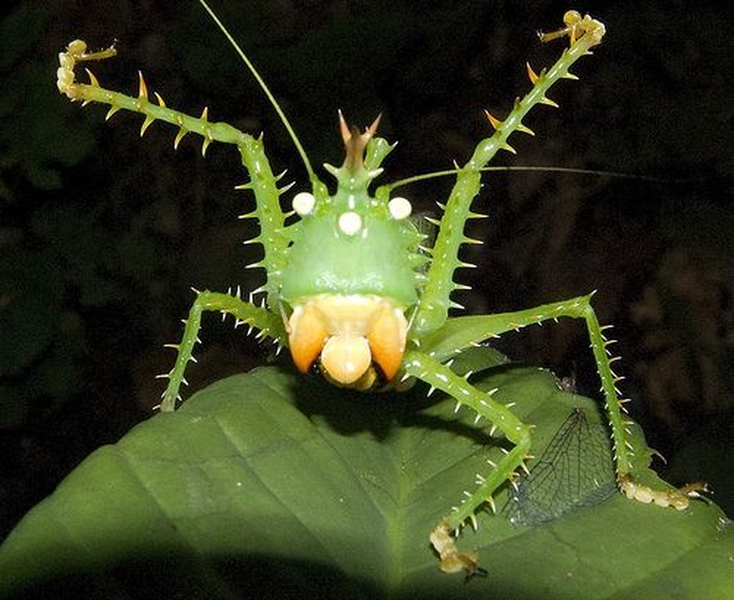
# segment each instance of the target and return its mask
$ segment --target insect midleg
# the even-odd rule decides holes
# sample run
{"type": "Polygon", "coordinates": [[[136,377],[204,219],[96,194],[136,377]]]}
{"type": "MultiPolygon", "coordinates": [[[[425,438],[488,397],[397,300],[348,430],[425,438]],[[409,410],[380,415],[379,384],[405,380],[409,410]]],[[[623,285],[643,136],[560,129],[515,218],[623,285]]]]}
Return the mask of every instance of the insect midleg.
{"type": "Polygon", "coordinates": [[[481,418],[488,420],[492,426],[503,433],[514,446],[482,480],[477,489],[460,504],[445,520],[451,529],[458,529],[468,520],[474,520],[474,513],[481,504],[491,500],[494,491],[503,483],[511,477],[515,470],[523,465],[528,456],[530,448],[530,428],[526,425],[506,406],[492,398],[494,391],[484,392],[474,386],[465,378],[454,373],[449,366],[441,363],[425,353],[412,350],[406,353],[404,364],[405,372],[450,395],[457,403],[469,407],[481,418]]]}
{"type": "Polygon", "coordinates": [[[166,345],[178,351],[175,365],[170,372],[159,376],[159,378],[168,378],[169,382],[163,395],[160,408],[163,413],[175,410],[176,402],[180,401],[179,390],[181,385],[187,383],[184,376],[186,365],[193,360],[193,350],[196,343],[200,341],[198,335],[201,325],[202,313],[206,311],[221,312],[224,318],[228,314],[235,317],[235,326],[245,325],[259,330],[258,337],[266,337],[274,339],[278,344],[284,343],[285,335],[282,321],[279,315],[240,298],[238,293],[234,295],[204,291],[198,292],[187,317],[184,321],[185,329],[180,343],[166,345]]]}
{"type": "Polygon", "coordinates": [[[498,461],[487,475],[477,475],[478,486],[472,493],[467,492],[459,505],[453,507],[452,512],[438,523],[430,535],[430,541],[440,558],[439,568],[446,573],[464,572],[470,577],[480,571],[476,553],[458,551],[451,533],[457,533],[468,519],[476,526],[475,512],[483,504],[487,502],[494,506],[493,497],[494,491],[507,480],[511,479],[518,468],[525,468],[525,462],[528,458],[531,444],[530,427],[524,423],[506,406],[492,398],[494,391],[485,392],[475,387],[465,378],[454,373],[450,367],[421,352],[412,350],[405,353],[404,370],[406,374],[417,378],[455,398],[457,405],[469,406],[478,416],[477,421],[483,418],[492,423],[492,430],[499,429],[514,446],[498,461]]]}
{"type": "Polygon", "coordinates": [[[627,429],[630,423],[624,417],[623,405],[626,400],[620,400],[616,386],[620,379],[612,370],[611,364],[614,359],[608,354],[607,347],[610,342],[604,338],[602,328],[591,305],[591,294],[515,312],[481,316],[472,316],[450,319],[446,326],[425,340],[424,350],[439,360],[444,360],[475,343],[499,336],[504,333],[549,320],[556,320],[562,317],[581,318],[585,320],[597,368],[601,381],[616,450],[616,464],[618,476],[622,477],[630,473],[634,454],[627,429]],[[450,330],[452,333],[450,338],[440,336],[450,330]]]}

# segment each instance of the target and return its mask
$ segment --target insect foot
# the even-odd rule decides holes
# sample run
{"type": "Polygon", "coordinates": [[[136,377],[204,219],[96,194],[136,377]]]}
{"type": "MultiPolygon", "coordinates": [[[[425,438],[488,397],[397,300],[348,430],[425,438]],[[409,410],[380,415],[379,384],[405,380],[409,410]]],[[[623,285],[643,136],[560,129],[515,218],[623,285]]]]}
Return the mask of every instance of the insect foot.
{"type": "Polygon", "coordinates": [[[565,13],[563,19],[565,27],[555,31],[544,33],[539,31],[538,35],[541,42],[548,42],[555,39],[568,36],[572,45],[581,35],[587,35],[600,41],[605,32],[604,25],[587,14],[583,16],[577,11],[571,10],[565,13]]]}
{"type": "Polygon", "coordinates": [[[702,482],[696,482],[685,485],[678,489],[660,490],[655,490],[647,486],[636,482],[629,476],[626,475],[620,478],[619,485],[620,491],[628,498],[646,504],[654,503],[655,505],[666,508],[671,507],[681,511],[687,509],[690,503],[690,499],[700,499],[705,497],[701,494],[708,491],[708,486],[702,482]]]}
{"type": "MultiPolygon", "coordinates": [[[[79,88],[75,81],[75,74],[74,69],[77,62],[103,60],[116,56],[116,49],[112,46],[106,49],[96,52],[88,53],[86,41],[76,39],[67,46],[67,50],[59,54],[59,67],[57,70],[57,86],[60,92],[66,95],[72,100],[78,100],[82,98],[78,93],[79,88]]],[[[87,70],[88,75],[92,86],[100,87],[97,81],[91,71],[87,70]]]]}
{"type": "Polygon", "coordinates": [[[430,534],[430,541],[433,548],[440,558],[439,569],[446,574],[465,573],[466,580],[478,575],[482,576],[486,575],[486,571],[478,566],[478,553],[474,551],[463,552],[459,551],[451,534],[451,528],[446,520],[442,520],[430,534]]]}

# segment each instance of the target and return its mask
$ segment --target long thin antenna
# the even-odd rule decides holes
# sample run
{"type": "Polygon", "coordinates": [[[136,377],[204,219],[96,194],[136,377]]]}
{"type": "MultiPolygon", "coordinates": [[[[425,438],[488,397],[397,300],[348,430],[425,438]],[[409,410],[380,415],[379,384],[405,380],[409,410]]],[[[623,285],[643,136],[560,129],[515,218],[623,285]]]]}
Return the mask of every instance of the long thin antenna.
{"type": "MultiPolygon", "coordinates": [[[[494,166],[477,169],[478,172],[500,171],[505,172],[511,171],[520,172],[534,171],[541,172],[553,172],[586,175],[596,175],[627,179],[647,181],[657,183],[687,183],[699,180],[693,179],[674,179],[638,174],[570,167],[546,166],[532,166],[515,165],[511,166],[494,166]]],[[[390,191],[402,186],[426,180],[459,174],[462,169],[449,169],[412,176],[386,185],[390,191]]]]}
{"type": "Polygon", "coordinates": [[[296,134],[294,129],[269,88],[253,64],[222,22],[206,2],[205,0],[198,0],[218,27],[222,32],[248,68],[275,110],[294,143],[297,150],[307,171],[310,180],[315,181],[316,177],[310,162],[306,153],[296,134]]]}

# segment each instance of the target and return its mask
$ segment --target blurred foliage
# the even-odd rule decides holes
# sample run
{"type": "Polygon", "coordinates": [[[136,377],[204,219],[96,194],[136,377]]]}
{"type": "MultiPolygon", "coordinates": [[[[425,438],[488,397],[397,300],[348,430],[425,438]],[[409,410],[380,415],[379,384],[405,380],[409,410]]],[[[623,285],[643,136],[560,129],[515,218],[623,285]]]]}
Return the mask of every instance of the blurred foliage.
{"type": "MultiPolygon", "coordinates": [[[[43,3],[27,0],[9,4],[0,24],[0,330],[0,449],[9,459],[0,472],[1,531],[94,447],[117,438],[150,411],[160,392],[153,375],[169,369],[172,358],[160,345],[176,340],[191,297],[189,288],[256,287],[263,275],[242,268],[257,257],[257,250],[238,243],[254,233],[236,219],[251,199],[231,188],[245,179],[235,152],[214,145],[203,161],[196,144],[186,139],[176,154],[171,149],[173,132],[157,125],[139,140],[139,118],[121,114],[105,125],[101,108],[72,105],[55,91],[56,54],[77,35],[99,48],[118,38],[119,58],[94,70],[105,86],[135,93],[137,68],[170,105],[196,114],[207,104],[213,118],[265,136],[275,169],[291,168],[290,177],[301,179],[300,164],[281,125],[235,56],[195,2],[108,0],[91,5],[77,0],[43,3]]],[[[652,444],[667,453],[682,445],[690,433],[730,414],[734,335],[732,160],[732,16],[712,3],[639,3],[607,2],[599,14],[610,31],[596,58],[577,67],[582,83],[569,83],[555,92],[561,111],[539,111],[528,121],[538,137],[517,137],[518,157],[507,164],[558,165],[595,168],[658,177],[657,181],[539,173],[491,177],[478,207],[492,218],[473,224],[471,233],[487,243],[468,250],[468,258],[483,268],[458,275],[475,289],[459,300],[473,313],[515,309],[595,290],[602,321],[616,323],[635,416],[647,424],[652,444]]],[[[502,118],[515,96],[528,88],[523,64],[527,58],[538,70],[560,49],[535,43],[534,30],[555,27],[567,5],[549,0],[538,2],[435,2],[425,6],[399,0],[354,4],[336,0],[251,3],[221,0],[214,6],[253,58],[294,123],[314,163],[339,162],[341,150],[334,119],[337,107],[361,125],[383,112],[382,135],[401,143],[387,165],[391,179],[441,168],[468,155],[476,141],[489,132],[481,110],[487,107],[502,118]]],[[[597,387],[582,327],[542,327],[500,341],[504,352],[574,375],[582,393],[597,387]]],[[[189,378],[194,388],[266,360],[265,353],[229,327],[206,322],[203,347],[189,378]]],[[[448,182],[436,181],[408,190],[419,211],[445,197],[448,182]]]]}

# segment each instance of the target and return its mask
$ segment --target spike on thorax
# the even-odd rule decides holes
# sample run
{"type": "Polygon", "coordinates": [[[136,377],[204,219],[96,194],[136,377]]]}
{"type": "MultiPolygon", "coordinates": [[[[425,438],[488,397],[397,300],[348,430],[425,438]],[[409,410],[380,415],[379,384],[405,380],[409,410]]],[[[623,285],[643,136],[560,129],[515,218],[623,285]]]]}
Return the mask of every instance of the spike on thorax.
{"type": "Polygon", "coordinates": [[[353,173],[357,173],[364,170],[364,156],[366,147],[369,141],[373,138],[377,131],[381,116],[379,115],[368,128],[365,129],[364,133],[360,133],[357,127],[348,125],[341,111],[338,111],[340,131],[345,147],[345,159],[342,167],[353,173]]]}

